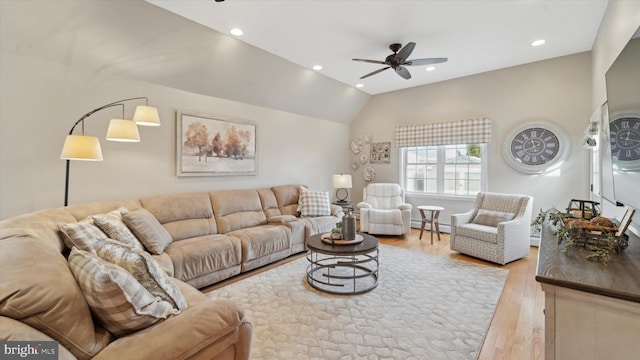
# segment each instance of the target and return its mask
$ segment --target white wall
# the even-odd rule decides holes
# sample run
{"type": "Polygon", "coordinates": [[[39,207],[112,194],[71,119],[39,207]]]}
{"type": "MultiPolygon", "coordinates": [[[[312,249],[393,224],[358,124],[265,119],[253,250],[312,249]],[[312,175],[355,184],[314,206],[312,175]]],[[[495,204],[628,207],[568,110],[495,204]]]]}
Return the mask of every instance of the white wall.
{"type": "MultiPolygon", "coordinates": [[[[306,184],[313,188],[332,192],[330,175],[348,169],[348,159],[344,155],[348,150],[349,125],[340,122],[314,118],[193,93],[115,76],[104,79],[99,74],[26,57],[3,54],[0,58],[0,131],[0,218],[6,218],[40,209],[63,206],[65,161],[58,159],[65,136],[75,121],[90,110],[113,101],[131,97],[148,96],[151,105],[158,107],[162,123],[161,127],[140,127],[142,143],[117,143],[104,140],[109,119],[121,115],[119,107],[99,112],[86,119],[86,134],[101,137],[104,162],[71,161],[69,204],[97,200],[133,198],[169,192],[184,192],[239,188],[254,188],[285,184],[306,184]],[[254,176],[179,178],[175,176],[175,114],[178,109],[251,120],[257,124],[258,174],[254,176]]],[[[129,102],[125,114],[130,118],[137,102],[129,102]]]]}
{"type": "MultiPolygon", "coordinates": [[[[610,0],[596,37],[592,51],[593,57],[591,70],[592,82],[591,108],[594,110],[600,107],[607,99],[606,91],[605,74],[640,25],[640,1],[628,0],[610,0]]],[[[603,214],[609,217],[621,218],[625,208],[618,207],[602,198],[597,194],[591,194],[596,201],[601,201],[603,214]]],[[[634,225],[640,223],[640,211],[634,216],[634,225]]],[[[635,229],[636,233],[640,233],[640,229],[635,229]]]]}
{"type": "MultiPolygon", "coordinates": [[[[371,134],[376,142],[391,141],[393,146],[391,164],[373,164],[377,174],[374,182],[399,182],[399,159],[394,137],[395,128],[400,125],[443,122],[480,117],[487,117],[493,119],[493,135],[488,154],[488,191],[527,194],[534,196],[534,212],[551,207],[565,208],[572,198],[589,199],[588,151],[581,146],[582,135],[589,121],[591,88],[590,73],[590,52],[573,55],[480,74],[452,80],[374,96],[353,123],[351,129],[351,138],[362,138],[366,134],[371,134]],[[549,175],[528,175],[512,169],[503,159],[502,151],[507,134],[520,123],[537,120],[551,121],[563,127],[571,138],[571,154],[558,173],[549,175]]],[[[470,209],[471,201],[410,198],[414,205],[426,203],[443,206],[447,210],[441,216],[441,223],[449,224],[449,213],[470,209]]],[[[352,197],[356,202],[362,200],[362,188],[366,184],[362,177],[362,166],[353,173],[354,185],[352,197]]],[[[419,219],[419,214],[415,212],[412,219],[419,219]]],[[[352,154],[352,161],[358,157],[352,154]]]]}

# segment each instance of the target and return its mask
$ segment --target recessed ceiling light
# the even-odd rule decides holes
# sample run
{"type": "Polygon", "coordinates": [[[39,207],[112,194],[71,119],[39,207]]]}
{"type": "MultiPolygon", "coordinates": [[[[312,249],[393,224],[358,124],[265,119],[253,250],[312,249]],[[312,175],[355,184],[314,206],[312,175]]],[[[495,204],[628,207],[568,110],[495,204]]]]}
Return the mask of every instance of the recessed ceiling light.
{"type": "Polygon", "coordinates": [[[546,40],[542,39],[538,39],[540,40],[536,40],[531,43],[531,46],[535,47],[543,45],[546,43],[546,40]]]}
{"type": "Polygon", "coordinates": [[[317,71],[322,70],[322,66],[320,65],[315,65],[314,64],[313,69],[317,71]]]}
{"type": "Polygon", "coordinates": [[[360,83],[356,84],[357,89],[358,88],[360,88],[364,87],[364,85],[360,83]]]}
{"type": "Polygon", "coordinates": [[[232,35],[239,36],[243,35],[243,31],[241,29],[237,28],[234,28],[230,30],[230,32],[232,35]]]}
{"type": "Polygon", "coordinates": [[[424,70],[429,71],[433,71],[435,70],[435,66],[429,66],[424,70]]]}

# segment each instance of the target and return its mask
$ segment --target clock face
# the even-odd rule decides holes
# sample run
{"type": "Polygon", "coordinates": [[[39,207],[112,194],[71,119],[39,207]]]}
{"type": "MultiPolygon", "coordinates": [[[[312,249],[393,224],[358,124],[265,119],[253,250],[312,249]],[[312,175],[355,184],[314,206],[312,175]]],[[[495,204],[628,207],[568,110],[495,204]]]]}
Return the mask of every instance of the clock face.
{"type": "Polygon", "coordinates": [[[610,133],[612,157],[614,158],[614,161],[631,161],[640,160],[640,118],[631,116],[624,116],[616,119],[610,123],[610,133]]]}
{"type": "Polygon", "coordinates": [[[529,174],[540,174],[557,169],[568,158],[571,147],[571,143],[569,138],[563,128],[550,121],[538,121],[521,124],[508,134],[504,143],[503,152],[504,158],[508,165],[519,171],[529,174]]]}
{"type": "Polygon", "coordinates": [[[510,145],[510,150],[511,154],[516,160],[525,165],[533,166],[544,165],[554,160],[558,155],[560,147],[560,142],[557,136],[551,130],[540,127],[528,127],[516,133],[511,140],[510,145]]]}

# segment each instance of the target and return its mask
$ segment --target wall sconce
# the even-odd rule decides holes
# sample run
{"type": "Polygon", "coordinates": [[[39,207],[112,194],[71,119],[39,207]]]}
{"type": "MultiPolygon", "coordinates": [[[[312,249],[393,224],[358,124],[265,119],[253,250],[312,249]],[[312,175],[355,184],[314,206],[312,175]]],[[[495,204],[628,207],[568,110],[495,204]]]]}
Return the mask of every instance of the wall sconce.
{"type": "Polygon", "coordinates": [[[102,161],[103,159],[99,138],[92,136],[84,135],[84,120],[93,114],[104,109],[117,106],[122,106],[122,119],[111,119],[107,132],[106,139],[110,141],[131,142],[140,142],[140,138],[137,125],[150,126],[160,126],[160,121],[157,108],[148,106],[148,98],[144,97],[137,97],[117,101],[102,106],[87,113],[74,123],[65,140],[60,158],[66,160],[65,190],[64,201],[64,206],[68,205],[69,174],[70,164],[70,160],[97,161],[102,161]],[[124,119],[124,102],[134,100],[140,100],[145,99],[145,106],[137,106],[132,120],[124,119]],[[73,131],[80,122],[82,125],[82,135],[73,135],[73,131]]]}
{"type": "Polygon", "coordinates": [[[351,175],[345,175],[342,174],[338,175],[332,175],[332,184],[334,188],[337,188],[336,193],[337,203],[347,203],[346,199],[347,199],[349,194],[347,189],[352,188],[352,179],[351,175]]]}

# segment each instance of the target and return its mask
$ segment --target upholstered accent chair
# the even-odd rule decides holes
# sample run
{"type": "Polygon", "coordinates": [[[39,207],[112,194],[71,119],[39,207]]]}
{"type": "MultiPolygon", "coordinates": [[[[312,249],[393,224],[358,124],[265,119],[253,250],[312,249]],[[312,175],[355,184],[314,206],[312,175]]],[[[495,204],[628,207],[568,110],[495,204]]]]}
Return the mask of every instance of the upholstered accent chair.
{"type": "Polygon", "coordinates": [[[451,215],[450,248],[455,251],[503,265],[510,262],[528,256],[530,249],[530,236],[533,198],[526,195],[481,192],[477,194],[473,209],[465,213],[451,215]]]}
{"type": "Polygon", "coordinates": [[[403,235],[409,233],[411,228],[411,213],[412,205],[405,203],[404,191],[400,185],[392,183],[369,183],[363,190],[363,201],[357,204],[360,214],[360,231],[371,234],[388,235],[403,235]]]}

